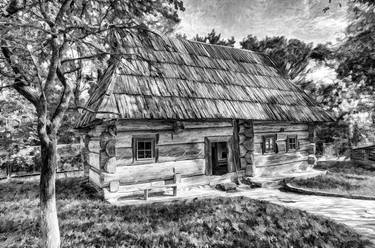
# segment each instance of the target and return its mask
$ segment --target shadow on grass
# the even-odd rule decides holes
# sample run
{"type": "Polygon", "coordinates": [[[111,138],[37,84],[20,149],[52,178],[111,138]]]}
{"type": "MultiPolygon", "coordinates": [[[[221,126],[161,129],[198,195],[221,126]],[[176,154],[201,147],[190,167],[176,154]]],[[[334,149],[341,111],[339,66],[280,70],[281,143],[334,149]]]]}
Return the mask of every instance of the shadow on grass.
{"type": "MultiPolygon", "coordinates": [[[[345,226],[322,217],[311,215],[303,211],[291,209],[261,201],[250,200],[245,198],[221,198],[190,201],[183,201],[172,204],[162,204],[158,203],[149,205],[116,207],[95,198],[95,193],[86,183],[79,179],[58,180],[57,186],[58,200],[59,222],[62,235],[62,247],[223,247],[360,247],[364,247],[368,243],[352,230],[345,226]]],[[[38,220],[39,216],[37,195],[38,187],[36,183],[27,183],[23,184],[8,184],[8,190],[1,190],[0,217],[0,242],[7,247],[38,247],[39,227],[38,220]]]]}

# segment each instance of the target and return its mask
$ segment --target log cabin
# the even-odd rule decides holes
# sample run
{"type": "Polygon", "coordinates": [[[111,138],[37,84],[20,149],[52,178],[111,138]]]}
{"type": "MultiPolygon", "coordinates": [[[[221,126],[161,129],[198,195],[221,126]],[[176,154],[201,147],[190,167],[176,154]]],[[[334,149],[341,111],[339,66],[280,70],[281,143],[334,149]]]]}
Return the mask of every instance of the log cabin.
{"type": "Polygon", "coordinates": [[[316,125],[323,122],[332,121],[332,117],[313,101],[306,93],[280,74],[274,63],[266,55],[252,51],[185,40],[165,37],[153,33],[124,35],[118,45],[124,55],[117,57],[103,74],[99,83],[87,103],[78,127],[84,137],[86,159],[85,172],[91,182],[103,191],[107,200],[142,192],[147,196],[149,191],[163,190],[170,187],[176,195],[177,188],[198,185],[213,184],[227,180],[236,180],[241,177],[269,177],[307,170],[314,165],[314,129],[316,125]]]}

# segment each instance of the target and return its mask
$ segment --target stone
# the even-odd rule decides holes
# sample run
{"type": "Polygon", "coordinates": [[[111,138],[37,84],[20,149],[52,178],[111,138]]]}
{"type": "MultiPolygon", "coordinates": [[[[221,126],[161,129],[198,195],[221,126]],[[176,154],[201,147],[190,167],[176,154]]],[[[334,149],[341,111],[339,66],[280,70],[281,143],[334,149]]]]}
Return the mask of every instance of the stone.
{"type": "Polygon", "coordinates": [[[232,182],[227,182],[229,183],[221,183],[216,185],[215,188],[226,192],[235,192],[237,190],[237,186],[236,184],[232,182]]]}

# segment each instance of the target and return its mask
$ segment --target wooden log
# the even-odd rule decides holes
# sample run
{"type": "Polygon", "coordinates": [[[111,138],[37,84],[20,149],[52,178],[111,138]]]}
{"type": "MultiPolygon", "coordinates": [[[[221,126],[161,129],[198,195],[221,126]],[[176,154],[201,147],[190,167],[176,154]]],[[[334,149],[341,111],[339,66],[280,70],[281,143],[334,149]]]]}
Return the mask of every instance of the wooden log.
{"type": "Polygon", "coordinates": [[[119,185],[120,185],[119,181],[111,181],[109,184],[109,191],[112,192],[117,192],[119,189],[119,185]]]}
{"type": "Polygon", "coordinates": [[[254,133],[267,133],[272,132],[270,133],[281,132],[282,129],[285,132],[303,131],[307,131],[308,129],[308,125],[306,124],[297,123],[279,122],[271,122],[273,123],[267,122],[259,122],[255,121],[254,124],[254,133]]]}
{"type": "Polygon", "coordinates": [[[194,143],[190,144],[173,145],[163,146],[158,146],[159,153],[158,156],[158,162],[179,161],[186,160],[199,159],[203,159],[204,157],[204,144],[202,143],[194,143]]]}
{"type": "Polygon", "coordinates": [[[243,142],[248,138],[242,134],[239,133],[239,144],[243,144],[243,142]]]}
{"type": "Polygon", "coordinates": [[[199,159],[197,160],[188,160],[177,162],[179,163],[173,162],[156,163],[139,165],[127,166],[121,166],[116,168],[116,173],[112,174],[103,172],[102,175],[104,184],[108,183],[115,180],[120,180],[121,184],[144,183],[154,180],[154,181],[170,179],[173,179],[175,173],[179,173],[183,176],[202,175],[205,173],[205,163],[204,159],[199,159]]]}
{"type": "Polygon", "coordinates": [[[253,137],[249,137],[244,141],[243,146],[247,149],[245,150],[252,151],[254,150],[254,144],[253,140],[254,141],[253,137]]]}
{"type": "Polygon", "coordinates": [[[245,121],[243,124],[244,127],[248,129],[253,129],[253,122],[251,121],[245,121]]]}
{"type": "Polygon", "coordinates": [[[94,171],[94,170],[90,168],[89,171],[89,180],[95,185],[99,187],[101,187],[101,183],[100,174],[96,171],[94,171]]]}
{"type": "Polygon", "coordinates": [[[116,171],[117,161],[115,157],[113,157],[107,160],[105,165],[104,168],[106,172],[111,173],[116,173],[116,171]]]}
{"type": "Polygon", "coordinates": [[[241,169],[246,169],[248,165],[246,159],[244,158],[240,158],[241,164],[241,169]]]}
{"type": "Polygon", "coordinates": [[[88,143],[88,151],[94,153],[99,153],[100,151],[100,145],[99,140],[90,140],[88,143]]]}
{"type": "Polygon", "coordinates": [[[245,157],[246,163],[251,165],[253,162],[253,156],[251,151],[248,151],[245,155],[245,157]]]}
{"type": "Polygon", "coordinates": [[[204,137],[219,136],[232,135],[233,131],[233,127],[210,127],[212,128],[196,129],[184,129],[182,132],[178,133],[168,132],[164,132],[160,133],[158,145],[184,144],[193,143],[203,143],[204,141],[204,137]]]}
{"type": "Polygon", "coordinates": [[[133,148],[129,147],[119,147],[117,148],[116,149],[116,157],[118,160],[127,159],[132,159],[133,157],[133,148]]]}
{"type": "Polygon", "coordinates": [[[238,147],[240,147],[240,157],[244,157],[247,151],[247,150],[242,144],[238,147]]]}
{"type": "Polygon", "coordinates": [[[243,133],[245,137],[253,137],[254,135],[254,133],[252,129],[244,129],[244,132],[243,133]]]}
{"type": "Polygon", "coordinates": [[[261,155],[255,154],[254,157],[254,162],[257,168],[260,167],[274,166],[275,165],[288,163],[300,161],[307,161],[308,155],[308,153],[304,152],[294,152],[294,153],[274,154],[261,155]]]}
{"type": "Polygon", "coordinates": [[[203,128],[223,127],[232,127],[232,123],[228,121],[229,122],[215,121],[210,122],[212,121],[194,122],[184,121],[182,122],[185,128],[186,129],[203,128]]]}
{"type": "Polygon", "coordinates": [[[88,153],[88,161],[87,161],[89,165],[96,168],[96,169],[100,169],[100,158],[99,154],[95,153],[90,153],[92,152],[88,153]]]}

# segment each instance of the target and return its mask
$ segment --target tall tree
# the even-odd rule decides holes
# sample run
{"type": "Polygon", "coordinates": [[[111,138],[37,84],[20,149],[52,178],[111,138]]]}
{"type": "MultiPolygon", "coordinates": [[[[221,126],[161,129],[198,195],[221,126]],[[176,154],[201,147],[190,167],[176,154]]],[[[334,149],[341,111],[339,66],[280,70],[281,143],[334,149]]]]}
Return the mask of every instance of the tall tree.
{"type": "Polygon", "coordinates": [[[338,76],[341,78],[349,78],[352,82],[358,86],[357,91],[366,91],[370,93],[374,93],[375,81],[375,5],[356,3],[352,3],[349,8],[351,21],[346,30],[346,39],[340,46],[337,52],[337,59],[339,63],[337,70],[338,76]]]}
{"type": "Polygon", "coordinates": [[[312,44],[307,44],[304,42],[297,39],[287,39],[283,36],[269,37],[259,40],[255,36],[249,35],[240,42],[241,48],[261,52],[266,54],[272,59],[276,66],[280,71],[283,75],[293,79],[306,68],[309,60],[312,48],[312,44]]]}
{"type": "Polygon", "coordinates": [[[221,34],[219,32],[218,35],[214,29],[212,31],[205,36],[200,36],[197,34],[193,39],[193,40],[205,43],[220,45],[233,47],[236,41],[235,40],[233,36],[229,39],[225,39],[227,40],[221,38],[221,34]]]}
{"type": "Polygon", "coordinates": [[[117,34],[116,30],[129,33],[147,29],[147,25],[153,27],[157,26],[158,20],[169,19],[178,22],[177,10],[183,10],[182,0],[134,0],[130,1],[96,0],[50,0],[46,1],[24,0],[7,0],[0,3],[1,14],[0,19],[0,81],[7,83],[0,88],[10,87],[14,89],[35,107],[37,118],[37,132],[40,140],[42,164],[40,180],[40,198],[42,247],[60,247],[60,237],[56,206],[55,188],[57,135],[63,118],[71,102],[78,71],[84,72],[85,63],[106,66],[118,56],[137,56],[137,54],[125,53],[117,45],[116,39],[121,39],[117,34]]]}

